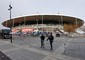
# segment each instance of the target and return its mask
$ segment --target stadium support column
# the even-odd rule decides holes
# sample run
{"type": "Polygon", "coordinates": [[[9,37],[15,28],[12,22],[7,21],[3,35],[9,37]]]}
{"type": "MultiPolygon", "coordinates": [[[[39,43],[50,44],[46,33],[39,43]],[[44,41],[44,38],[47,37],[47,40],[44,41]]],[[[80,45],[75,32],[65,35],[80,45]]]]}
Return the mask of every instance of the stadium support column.
{"type": "Polygon", "coordinates": [[[12,23],[13,21],[12,28],[13,29],[14,28],[14,24],[15,22],[13,18],[12,23]]]}
{"type": "Polygon", "coordinates": [[[62,31],[64,27],[63,24],[63,17],[61,15],[61,19],[62,31]]]}
{"type": "Polygon", "coordinates": [[[26,23],[26,17],[24,17],[24,28],[26,26],[25,21],[26,23]]]}
{"type": "Polygon", "coordinates": [[[38,20],[36,18],[37,26],[37,31],[38,29],[38,20]]]}
{"type": "Polygon", "coordinates": [[[43,30],[43,14],[42,16],[42,32],[43,30]]]}
{"type": "Polygon", "coordinates": [[[77,18],[75,18],[76,26],[77,28],[77,18]]]}
{"type": "MultiPolygon", "coordinates": [[[[12,24],[10,27],[11,35],[10,41],[12,44],[12,24]]],[[[10,22],[11,20],[11,11],[12,7],[10,3],[8,11],[9,9],[10,12],[10,22]]]]}

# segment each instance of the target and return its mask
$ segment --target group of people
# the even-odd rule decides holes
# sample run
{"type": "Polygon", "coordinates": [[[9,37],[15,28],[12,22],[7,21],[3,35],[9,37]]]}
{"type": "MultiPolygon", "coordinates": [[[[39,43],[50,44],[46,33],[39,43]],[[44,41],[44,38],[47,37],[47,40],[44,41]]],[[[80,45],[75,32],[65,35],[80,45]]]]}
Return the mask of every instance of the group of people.
{"type": "MultiPolygon", "coordinates": [[[[53,50],[53,45],[52,44],[54,40],[54,35],[53,37],[52,33],[49,33],[47,40],[48,41],[49,39],[50,44],[50,48],[51,46],[50,50],[53,50]]],[[[45,36],[43,34],[40,36],[41,40],[41,48],[44,48],[44,44],[45,36]]]]}

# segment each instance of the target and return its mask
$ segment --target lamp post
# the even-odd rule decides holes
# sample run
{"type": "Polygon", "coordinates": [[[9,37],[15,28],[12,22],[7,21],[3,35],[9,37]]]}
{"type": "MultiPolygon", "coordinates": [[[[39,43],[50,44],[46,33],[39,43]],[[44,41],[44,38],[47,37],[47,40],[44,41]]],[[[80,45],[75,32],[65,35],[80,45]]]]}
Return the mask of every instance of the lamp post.
{"type": "MultiPolygon", "coordinates": [[[[12,44],[12,24],[10,27],[11,35],[10,41],[12,44]]],[[[11,19],[11,11],[12,7],[10,3],[8,11],[9,9],[10,12],[10,21],[11,19]]]]}

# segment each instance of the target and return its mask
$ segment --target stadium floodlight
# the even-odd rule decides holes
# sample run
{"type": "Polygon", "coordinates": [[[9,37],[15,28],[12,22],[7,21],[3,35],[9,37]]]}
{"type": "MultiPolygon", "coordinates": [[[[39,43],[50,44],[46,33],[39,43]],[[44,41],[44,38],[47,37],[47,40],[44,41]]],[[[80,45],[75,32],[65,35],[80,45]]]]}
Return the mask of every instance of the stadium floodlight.
{"type": "MultiPolygon", "coordinates": [[[[9,9],[10,12],[10,21],[11,19],[11,11],[12,7],[10,3],[8,11],[9,9]]],[[[10,41],[12,44],[12,26],[10,26],[11,36],[10,41]]]]}

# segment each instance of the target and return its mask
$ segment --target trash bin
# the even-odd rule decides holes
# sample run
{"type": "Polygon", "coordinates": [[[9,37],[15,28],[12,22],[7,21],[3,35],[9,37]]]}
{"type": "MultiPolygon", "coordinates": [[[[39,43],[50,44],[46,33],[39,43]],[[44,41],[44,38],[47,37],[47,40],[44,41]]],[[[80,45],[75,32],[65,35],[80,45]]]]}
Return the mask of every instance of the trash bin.
{"type": "Polygon", "coordinates": [[[60,37],[60,34],[56,34],[56,37],[60,37]]]}

